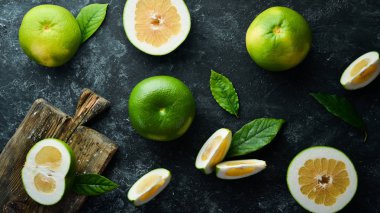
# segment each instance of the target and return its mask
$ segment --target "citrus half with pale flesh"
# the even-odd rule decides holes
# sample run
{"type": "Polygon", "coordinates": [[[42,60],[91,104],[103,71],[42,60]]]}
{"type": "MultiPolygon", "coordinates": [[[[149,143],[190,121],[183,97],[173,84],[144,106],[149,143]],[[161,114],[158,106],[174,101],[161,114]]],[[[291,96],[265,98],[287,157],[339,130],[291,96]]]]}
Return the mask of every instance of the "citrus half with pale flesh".
{"type": "Polygon", "coordinates": [[[184,1],[182,0],[127,0],[124,8],[123,19],[124,28],[127,36],[130,41],[135,47],[148,54],[153,55],[164,55],[169,53],[176,49],[186,38],[190,30],[191,23],[190,14],[184,1]]]}
{"type": "Polygon", "coordinates": [[[326,213],[339,211],[347,205],[353,197],[357,188],[357,174],[354,166],[348,157],[342,152],[332,147],[320,146],[315,146],[307,149],[298,154],[289,165],[287,173],[287,181],[289,190],[296,201],[307,210],[313,212],[324,212],[326,213]]]}

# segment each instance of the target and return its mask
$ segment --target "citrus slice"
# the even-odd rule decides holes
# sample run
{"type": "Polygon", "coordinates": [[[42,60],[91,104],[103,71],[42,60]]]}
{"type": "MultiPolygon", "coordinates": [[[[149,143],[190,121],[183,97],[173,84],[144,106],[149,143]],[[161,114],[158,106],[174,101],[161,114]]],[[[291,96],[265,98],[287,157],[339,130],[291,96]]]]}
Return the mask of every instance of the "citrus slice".
{"type": "Polygon", "coordinates": [[[186,38],[190,30],[191,23],[189,11],[183,0],[127,0],[124,8],[123,19],[124,28],[127,36],[130,41],[135,47],[148,54],[153,55],[164,55],[169,53],[176,49],[186,38]]]}
{"type": "Polygon", "coordinates": [[[306,149],[297,155],[290,164],[287,173],[287,181],[289,190],[296,201],[307,210],[313,212],[337,212],[347,205],[355,194],[357,187],[357,174],[353,164],[347,156],[342,152],[334,148],[323,146],[318,146],[306,149]]]}
{"type": "Polygon", "coordinates": [[[27,155],[25,164],[22,170],[22,181],[27,194],[35,201],[43,205],[52,205],[61,200],[66,190],[71,186],[75,171],[75,156],[71,148],[64,142],[57,139],[49,138],[38,142],[31,148],[27,155]]]}
{"type": "Polygon", "coordinates": [[[151,200],[156,196],[167,186],[170,181],[171,177],[171,173],[167,169],[161,168],[153,170],[146,174],[133,184],[128,193],[128,199],[132,202],[137,206],[143,205],[151,200]]]}
{"type": "Polygon", "coordinates": [[[266,168],[266,162],[261,160],[249,159],[247,160],[240,160],[228,161],[220,163],[216,165],[216,175],[218,178],[225,179],[238,179],[250,176],[255,174],[261,171],[266,168]]]}
{"type": "Polygon", "coordinates": [[[361,56],[349,65],[343,73],[341,77],[340,82],[345,89],[350,90],[355,90],[364,87],[370,83],[378,76],[380,72],[380,68],[379,53],[375,51],[371,51],[361,56]]]}
{"type": "Polygon", "coordinates": [[[202,147],[197,156],[195,165],[197,169],[201,170],[206,174],[212,173],[216,165],[222,161],[226,155],[230,146],[232,138],[232,134],[230,130],[225,128],[223,128],[216,131],[205,143],[202,147]]]}

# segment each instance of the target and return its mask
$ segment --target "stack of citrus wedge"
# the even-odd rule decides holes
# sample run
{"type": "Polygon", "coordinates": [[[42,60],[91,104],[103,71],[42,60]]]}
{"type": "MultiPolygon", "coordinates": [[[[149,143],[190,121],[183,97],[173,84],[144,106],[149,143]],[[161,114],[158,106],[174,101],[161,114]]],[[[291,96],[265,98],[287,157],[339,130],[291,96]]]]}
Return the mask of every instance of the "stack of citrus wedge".
{"type": "Polygon", "coordinates": [[[224,159],[230,147],[232,138],[232,134],[230,130],[225,128],[223,128],[216,131],[205,143],[202,147],[197,156],[195,165],[197,169],[202,170],[205,174],[209,174],[213,172],[216,167],[216,177],[223,179],[230,179],[228,180],[243,178],[257,173],[266,168],[266,164],[265,161],[252,159],[246,160],[238,160],[222,162],[224,159]]]}

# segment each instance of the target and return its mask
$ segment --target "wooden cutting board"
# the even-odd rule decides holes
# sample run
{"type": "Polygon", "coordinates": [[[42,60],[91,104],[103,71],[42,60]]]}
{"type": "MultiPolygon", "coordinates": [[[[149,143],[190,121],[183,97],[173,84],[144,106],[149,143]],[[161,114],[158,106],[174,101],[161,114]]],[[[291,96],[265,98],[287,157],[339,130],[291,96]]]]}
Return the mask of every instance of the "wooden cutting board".
{"type": "Polygon", "coordinates": [[[82,125],[101,112],[109,106],[109,102],[88,89],[84,89],[80,97],[74,118],[69,116],[42,99],[36,100],[15,133],[6,145],[0,155],[0,212],[77,212],[85,200],[85,196],[79,196],[72,193],[67,194],[60,202],[52,206],[46,206],[40,205],[29,198],[23,187],[21,177],[21,170],[25,161],[27,153],[34,144],[39,141],[46,138],[57,138],[67,142],[73,150],[76,155],[77,161],[77,173],[101,173],[104,169],[118,148],[110,139],[94,130],[83,126],[82,125]]]}

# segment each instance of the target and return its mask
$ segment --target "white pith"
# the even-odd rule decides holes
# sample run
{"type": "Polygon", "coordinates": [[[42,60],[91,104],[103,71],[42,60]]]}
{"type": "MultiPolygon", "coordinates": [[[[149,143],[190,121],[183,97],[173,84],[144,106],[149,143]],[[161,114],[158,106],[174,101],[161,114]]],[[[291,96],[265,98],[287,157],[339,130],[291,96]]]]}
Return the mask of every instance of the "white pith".
{"type": "Polygon", "coordinates": [[[65,191],[66,185],[65,178],[70,168],[71,161],[71,157],[66,147],[55,139],[44,139],[34,145],[27,155],[25,164],[22,170],[22,179],[24,187],[27,193],[32,199],[41,204],[46,205],[51,205],[57,203],[62,197],[65,191]],[[43,166],[37,165],[35,162],[35,158],[38,152],[45,146],[51,146],[56,148],[60,151],[62,159],[61,164],[57,170],[57,171],[50,170],[50,169],[43,166]],[[34,183],[34,177],[39,173],[40,173],[51,178],[55,180],[56,187],[54,191],[50,193],[40,192],[36,187],[34,183]]]}
{"type": "Polygon", "coordinates": [[[243,165],[227,165],[230,163],[235,161],[226,161],[221,163],[216,166],[217,170],[216,176],[219,178],[224,179],[230,179],[230,180],[234,179],[238,179],[250,176],[258,173],[267,167],[266,162],[262,160],[250,159],[246,159],[248,160],[236,160],[243,163],[241,164],[243,165]],[[225,174],[230,168],[252,168],[256,169],[249,173],[239,176],[229,176],[225,174]]]}
{"type": "MultiPolygon", "coordinates": [[[[214,147],[214,148],[206,160],[202,160],[202,156],[209,144],[213,142],[213,139],[217,137],[217,136],[221,136],[221,141],[227,140],[227,145],[226,149],[228,150],[230,146],[232,138],[232,134],[230,130],[228,129],[222,128],[213,133],[203,145],[197,156],[196,160],[195,165],[197,169],[201,169],[207,174],[211,173],[214,169],[210,164],[211,160],[215,154],[219,152],[222,143],[219,143],[219,146],[214,147]]],[[[225,157],[224,155],[223,158],[225,157]]]]}
{"type": "Polygon", "coordinates": [[[378,52],[374,51],[373,51],[362,55],[353,62],[346,68],[341,77],[340,82],[345,88],[349,90],[353,90],[361,88],[367,85],[373,81],[379,74],[380,72],[380,68],[379,64],[380,64],[379,56],[378,52]],[[377,69],[368,80],[359,84],[356,84],[352,82],[355,77],[359,75],[370,66],[374,64],[378,64],[377,69]],[[368,60],[369,63],[358,72],[359,73],[352,77],[350,75],[351,71],[355,65],[359,62],[363,60],[364,59],[368,60]]]}
{"type": "Polygon", "coordinates": [[[292,161],[288,169],[287,174],[287,181],[289,189],[292,195],[297,202],[303,207],[307,210],[313,212],[318,212],[323,213],[336,212],[340,210],[347,205],[354,195],[356,191],[357,187],[357,174],[353,164],[347,156],[340,151],[336,149],[329,147],[324,147],[313,147],[305,150],[298,154],[292,161]],[[317,204],[312,200],[308,199],[300,190],[301,187],[298,181],[299,176],[298,171],[304,164],[307,160],[316,158],[320,158],[333,159],[341,161],[345,163],[350,183],[345,192],[337,197],[336,203],[331,206],[326,206],[322,204],[317,204]]]}
{"type": "Polygon", "coordinates": [[[169,53],[176,49],[186,38],[189,33],[191,25],[191,21],[189,12],[185,3],[183,0],[171,0],[171,2],[176,8],[181,18],[181,29],[179,34],[171,36],[167,43],[160,46],[156,47],[146,42],[142,42],[136,38],[135,21],[135,13],[136,5],[139,0],[127,0],[124,8],[123,17],[123,23],[126,34],[131,43],[139,49],[144,52],[151,55],[164,55],[169,53]]]}
{"type": "Polygon", "coordinates": [[[151,200],[161,192],[169,183],[171,179],[171,174],[168,170],[163,168],[159,168],[151,171],[146,174],[136,181],[133,185],[128,192],[128,199],[134,203],[134,205],[139,206],[144,204],[150,201],[151,200]],[[160,178],[155,180],[153,183],[148,183],[151,185],[143,192],[137,193],[137,188],[140,184],[144,184],[144,179],[151,175],[155,175],[155,174],[160,176],[160,178]],[[165,181],[163,185],[158,189],[156,191],[149,199],[143,201],[138,198],[140,198],[147,192],[154,187],[159,183],[160,183],[162,179],[163,180],[165,181]]]}

